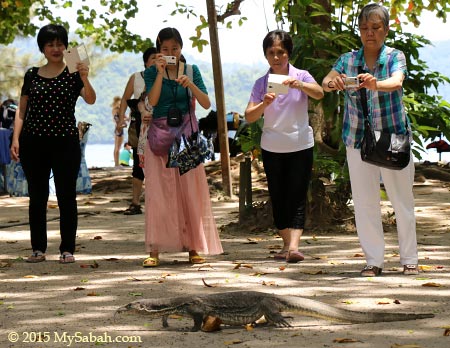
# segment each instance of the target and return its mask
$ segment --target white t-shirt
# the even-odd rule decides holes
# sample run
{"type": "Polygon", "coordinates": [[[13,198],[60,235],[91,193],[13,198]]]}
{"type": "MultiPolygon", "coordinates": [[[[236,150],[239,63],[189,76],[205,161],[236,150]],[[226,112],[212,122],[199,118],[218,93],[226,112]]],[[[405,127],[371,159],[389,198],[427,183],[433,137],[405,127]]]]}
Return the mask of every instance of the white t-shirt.
{"type": "Polygon", "coordinates": [[[134,74],[134,78],[133,93],[135,99],[139,99],[142,93],[145,89],[145,83],[143,75],[143,71],[141,72],[137,72],[134,74]]]}
{"type": "MultiPolygon", "coordinates": [[[[283,153],[294,152],[310,148],[314,146],[314,142],[313,129],[309,126],[308,107],[308,96],[300,90],[289,88],[289,93],[278,95],[272,104],[265,108],[263,133],[261,139],[261,148],[270,152],[283,153]]],[[[250,99],[251,102],[258,103],[262,101],[267,91],[267,85],[268,73],[257,80],[254,85],[250,99]]],[[[307,71],[298,69],[289,64],[289,76],[304,82],[315,82],[315,80],[307,71]]]]}

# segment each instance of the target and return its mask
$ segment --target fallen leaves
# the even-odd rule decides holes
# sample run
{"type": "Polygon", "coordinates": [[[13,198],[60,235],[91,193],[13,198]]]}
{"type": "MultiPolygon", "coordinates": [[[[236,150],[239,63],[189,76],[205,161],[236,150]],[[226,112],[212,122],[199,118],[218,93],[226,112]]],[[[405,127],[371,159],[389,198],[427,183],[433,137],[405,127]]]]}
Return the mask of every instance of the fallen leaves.
{"type": "Polygon", "coordinates": [[[94,269],[99,268],[99,264],[94,260],[92,264],[80,264],[80,268],[92,268],[94,269]]]}
{"type": "Polygon", "coordinates": [[[443,285],[435,282],[428,282],[421,285],[424,287],[443,287],[443,285]]]}
{"type": "Polygon", "coordinates": [[[243,341],[239,339],[235,339],[230,341],[226,341],[225,340],[224,345],[232,345],[239,344],[243,343],[243,341]]]}
{"type": "Polygon", "coordinates": [[[206,283],[205,279],[203,277],[202,280],[203,284],[207,287],[215,287],[218,285],[214,285],[206,283]]]}
{"type": "Polygon", "coordinates": [[[128,294],[129,296],[138,297],[143,296],[143,293],[141,292],[129,292],[128,294]]]}
{"type": "Polygon", "coordinates": [[[316,275],[324,274],[328,273],[322,270],[312,269],[308,269],[310,270],[300,270],[299,273],[301,273],[311,275],[316,275]]]}
{"type": "Polygon", "coordinates": [[[8,261],[0,261],[0,268],[4,268],[11,267],[12,263],[8,261]]]}
{"type": "Polygon", "coordinates": [[[356,339],[350,338],[337,338],[332,341],[335,343],[352,343],[361,342],[362,344],[362,341],[356,339]]]}
{"type": "Polygon", "coordinates": [[[222,323],[223,322],[219,319],[220,318],[209,316],[203,321],[203,325],[201,329],[204,332],[211,332],[218,331],[220,330],[220,326],[222,323]]]}
{"type": "Polygon", "coordinates": [[[253,266],[249,264],[247,264],[237,263],[235,267],[233,268],[234,270],[238,269],[242,267],[246,268],[253,269],[253,266]]]}

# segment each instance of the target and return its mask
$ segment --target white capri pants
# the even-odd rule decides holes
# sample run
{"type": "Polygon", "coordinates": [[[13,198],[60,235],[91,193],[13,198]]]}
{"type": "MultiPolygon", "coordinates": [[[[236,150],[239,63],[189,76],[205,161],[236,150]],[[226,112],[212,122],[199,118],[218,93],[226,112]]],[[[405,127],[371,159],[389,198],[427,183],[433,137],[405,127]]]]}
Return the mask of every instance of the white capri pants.
{"type": "Polygon", "coordinates": [[[361,160],[360,149],[347,147],[347,158],[349,169],[357,232],[361,246],[365,255],[367,264],[383,268],[385,246],[380,203],[380,174],[386,191],[395,213],[399,245],[400,261],[401,265],[411,264],[418,265],[418,259],[413,188],[415,167],[412,155],[409,165],[401,170],[390,170],[366,163],[361,160]]]}

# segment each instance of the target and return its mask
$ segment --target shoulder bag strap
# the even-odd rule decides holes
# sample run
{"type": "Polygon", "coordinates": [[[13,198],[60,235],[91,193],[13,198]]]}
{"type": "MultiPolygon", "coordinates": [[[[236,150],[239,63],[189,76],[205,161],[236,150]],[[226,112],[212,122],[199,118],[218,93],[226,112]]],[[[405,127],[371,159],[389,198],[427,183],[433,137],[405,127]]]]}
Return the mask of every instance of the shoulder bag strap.
{"type": "MultiPolygon", "coordinates": [[[[368,116],[368,112],[367,97],[366,88],[360,88],[361,104],[365,121],[366,122],[367,122],[370,124],[368,116]]],[[[361,66],[358,67],[358,72],[359,74],[363,73],[363,70],[361,66]]]]}

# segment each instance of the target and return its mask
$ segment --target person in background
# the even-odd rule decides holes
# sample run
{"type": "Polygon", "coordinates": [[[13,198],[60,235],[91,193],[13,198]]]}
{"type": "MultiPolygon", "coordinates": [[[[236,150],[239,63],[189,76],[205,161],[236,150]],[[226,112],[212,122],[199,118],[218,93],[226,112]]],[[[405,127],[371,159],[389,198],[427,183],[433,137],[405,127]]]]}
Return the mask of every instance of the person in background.
{"type": "Polygon", "coordinates": [[[324,95],[323,89],[307,71],[298,69],[291,65],[289,61],[293,48],[292,39],[288,33],[282,30],[275,30],[268,33],[263,41],[263,51],[270,67],[267,73],[255,82],[245,114],[245,118],[249,123],[254,122],[264,115],[264,125],[261,140],[262,157],[267,179],[269,194],[272,202],[274,223],[283,241],[283,249],[273,258],[294,263],[304,260],[304,256],[298,249],[300,239],[304,229],[305,221],[306,197],[310,181],[313,161],[313,151],[314,141],[312,129],[309,125],[308,106],[308,98],[321,99],[324,95]],[[286,94],[276,94],[267,90],[269,74],[286,75],[282,83],[290,88],[286,94]]]}
{"type": "Polygon", "coordinates": [[[124,138],[124,129],[126,126],[126,122],[125,118],[120,121],[119,112],[121,103],[121,99],[119,96],[115,96],[111,105],[112,109],[113,122],[115,126],[114,135],[114,148],[113,153],[114,161],[114,165],[117,169],[119,166],[119,156],[120,150],[122,146],[124,138]]]}
{"type": "Polygon", "coordinates": [[[131,145],[127,142],[125,142],[123,148],[120,153],[119,156],[119,164],[122,166],[129,167],[132,154],[131,145]]]}
{"type": "Polygon", "coordinates": [[[342,139],[346,147],[346,153],[349,169],[357,232],[367,263],[360,273],[361,276],[370,277],[381,275],[384,262],[384,254],[385,246],[380,203],[380,175],[395,212],[399,244],[400,260],[405,275],[418,275],[418,259],[413,188],[415,167],[411,156],[410,164],[402,170],[393,170],[382,168],[362,161],[360,151],[364,128],[364,118],[359,89],[345,89],[343,78],[357,76],[360,82],[359,88],[366,88],[369,117],[375,129],[392,133],[405,134],[409,131],[407,117],[402,99],[403,95],[402,85],[407,73],[407,64],[404,53],[399,50],[386,46],[384,42],[389,32],[389,11],[381,5],[372,3],[363,7],[358,17],[358,23],[362,45],[359,50],[346,53],[340,56],[321,84],[326,91],[345,91],[342,139]],[[359,72],[361,67],[363,72],[359,72]]]}
{"type": "Polygon", "coordinates": [[[78,63],[76,72],[70,74],[63,58],[63,52],[68,46],[68,33],[62,25],[49,24],[41,28],[37,37],[37,43],[47,62],[43,66],[31,68],[26,72],[20,96],[18,118],[16,116],[11,148],[11,157],[16,161],[20,160],[28,183],[29,195],[29,217],[32,253],[25,261],[33,263],[45,261],[47,245],[47,224],[46,219],[50,172],[53,172],[57,199],[60,212],[60,232],[61,238],[59,263],[75,263],[74,253],[78,219],[77,215],[76,182],[81,160],[81,153],[79,137],[75,114],[75,105],[80,95],[88,105],[96,102],[96,93],[88,79],[89,67],[83,63],[78,63]],[[42,149],[52,149],[43,156],[42,149]]]}
{"type": "Polygon", "coordinates": [[[13,130],[15,117],[18,106],[18,102],[13,99],[7,99],[1,104],[0,109],[0,128],[10,129],[13,130]]]}
{"type": "MultiPolygon", "coordinates": [[[[130,145],[132,146],[133,160],[132,183],[132,200],[130,205],[123,214],[128,215],[142,214],[140,200],[144,178],[144,173],[142,168],[140,165],[140,159],[137,152],[138,143],[135,143],[130,145]]],[[[130,76],[122,96],[119,111],[119,125],[124,123],[125,119],[125,114],[127,107],[127,102],[132,96],[135,99],[140,99],[142,94],[145,90],[144,71],[139,71],[130,76]]],[[[156,51],[156,47],[149,47],[143,54],[144,67],[146,68],[153,65],[155,61],[156,51]]],[[[130,122],[129,127],[134,127],[135,134],[140,134],[141,128],[141,122],[140,115],[136,115],[136,122],[130,122]]],[[[130,136],[128,140],[130,143],[130,136]]]]}
{"type": "MultiPolygon", "coordinates": [[[[167,152],[158,156],[150,147],[150,143],[163,134],[156,130],[168,130],[167,118],[169,110],[175,108],[184,116],[180,130],[187,136],[199,128],[189,90],[201,106],[207,110],[211,105],[200,71],[196,65],[192,65],[193,75],[192,81],[186,74],[186,64],[181,60],[183,43],[180,33],[174,28],[164,28],[159,32],[156,42],[158,52],[155,65],[146,69],[144,75],[146,86],[147,104],[153,107],[144,159],[144,167],[146,180],[145,191],[145,246],[150,255],[143,263],[143,267],[154,267],[159,265],[159,252],[189,252],[189,261],[193,264],[205,263],[205,258],[197,253],[218,254],[223,252],[212,210],[208,185],[203,163],[181,176],[177,168],[165,168],[168,159],[167,152]],[[165,56],[175,57],[174,65],[168,65],[165,56]]],[[[148,114],[142,117],[147,123],[149,119],[148,114]]]]}

